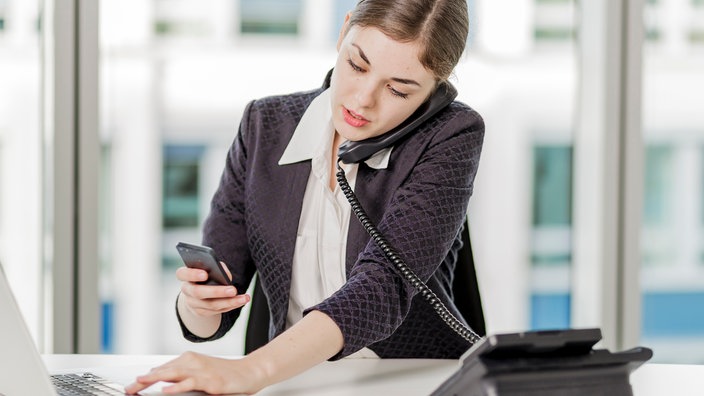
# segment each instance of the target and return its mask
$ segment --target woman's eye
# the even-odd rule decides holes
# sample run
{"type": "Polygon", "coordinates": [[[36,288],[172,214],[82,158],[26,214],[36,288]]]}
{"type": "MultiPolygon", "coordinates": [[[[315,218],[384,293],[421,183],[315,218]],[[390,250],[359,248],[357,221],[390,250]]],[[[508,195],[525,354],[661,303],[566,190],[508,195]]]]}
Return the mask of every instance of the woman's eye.
{"type": "Polygon", "coordinates": [[[353,62],[352,63],[351,59],[347,59],[347,61],[350,66],[354,71],[358,72],[362,72],[363,70],[362,68],[358,66],[353,62]]]}
{"type": "Polygon", "coordinates": [[[403,99],[407,99],[408,98],[408,94],[398,91],[395,89],[391,87],[389,87],[390,90],[392,94],[403,99]]]}

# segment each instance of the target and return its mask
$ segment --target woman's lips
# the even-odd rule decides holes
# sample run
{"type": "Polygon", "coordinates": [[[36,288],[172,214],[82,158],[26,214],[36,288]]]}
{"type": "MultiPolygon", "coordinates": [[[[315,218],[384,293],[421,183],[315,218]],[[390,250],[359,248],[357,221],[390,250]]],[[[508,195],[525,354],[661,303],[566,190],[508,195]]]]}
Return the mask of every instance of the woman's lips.
{"type": "Polygon", "coordinates": [[[343,107],[343,115],[345,122],[352,126],[357,128],[362,127],[369,123],[370,121],[348,109],[343,107]]]}

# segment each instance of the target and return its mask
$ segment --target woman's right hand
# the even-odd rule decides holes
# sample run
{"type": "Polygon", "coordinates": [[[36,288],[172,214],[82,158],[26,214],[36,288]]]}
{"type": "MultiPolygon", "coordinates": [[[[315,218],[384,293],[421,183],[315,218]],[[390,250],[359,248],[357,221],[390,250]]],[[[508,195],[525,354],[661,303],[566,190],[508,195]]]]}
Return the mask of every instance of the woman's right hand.
{"type": "MultiPolygon", "coordinates": [[[[178,268],[175,275],[181,282],[181,293],[179,297],[179,305],[187,309],[194,315],[201,318],[215,316],[242,307],[252,299],[248,294],[238,294],[238,290],[232,285],[224,286],[206,285],[196,283],[207,280],[208,275],[206,271],[200,269],[185,267],[178,268]]],[[[233,277],[224,263],[220,263],[225,270],[231,281],[233,277]]]]}

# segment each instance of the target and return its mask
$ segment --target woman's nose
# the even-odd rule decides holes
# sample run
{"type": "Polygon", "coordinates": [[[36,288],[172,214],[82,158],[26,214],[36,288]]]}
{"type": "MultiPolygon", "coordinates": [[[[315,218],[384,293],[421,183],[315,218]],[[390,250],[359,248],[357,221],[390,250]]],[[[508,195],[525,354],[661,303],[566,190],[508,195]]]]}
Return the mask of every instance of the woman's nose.
{"type": "Polygon", "coordinates": [[[359,107],[368,108],[373,107],[376,101],[377,89],[375,85],[368,82],[360,82],[357,88],[357,99],[359,107]]]}

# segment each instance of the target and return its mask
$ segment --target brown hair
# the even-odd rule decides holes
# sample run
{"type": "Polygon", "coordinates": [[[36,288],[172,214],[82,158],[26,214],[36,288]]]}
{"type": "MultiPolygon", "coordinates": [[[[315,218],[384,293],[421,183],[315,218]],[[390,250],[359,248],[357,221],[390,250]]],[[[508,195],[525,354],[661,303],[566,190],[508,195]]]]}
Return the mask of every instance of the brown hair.
{"type": "Polygon", "coordinates": [[[351,13],[348,29],[356,25],[363,27],[375,27],[391,38],[397,41],[406,42],[418,40],[423,48],[419,56],[419,60],[423,66],[434,74],[438,80],[445,80],[449,77],[464,51],[469,27],[468,14],[466,0],[361,0],[351,13]]]}

